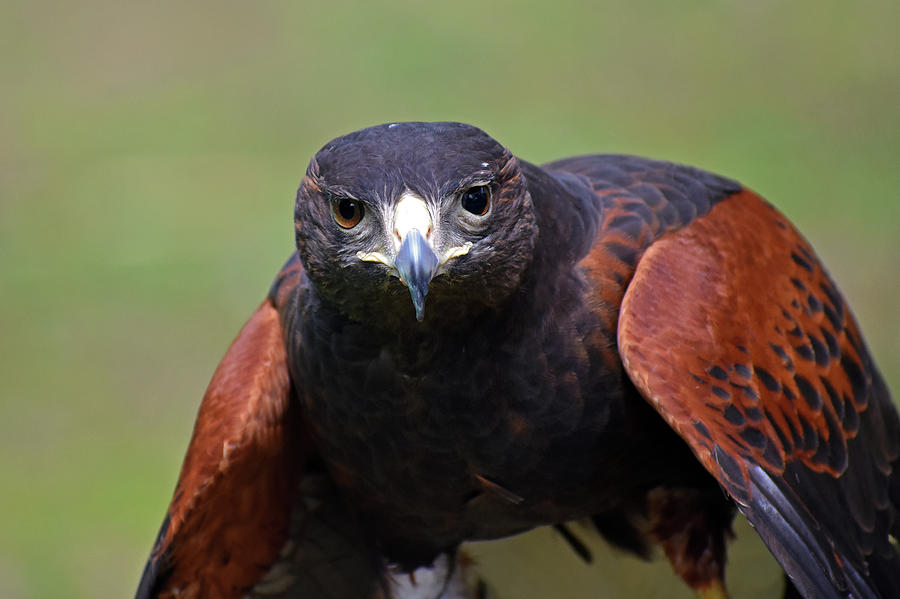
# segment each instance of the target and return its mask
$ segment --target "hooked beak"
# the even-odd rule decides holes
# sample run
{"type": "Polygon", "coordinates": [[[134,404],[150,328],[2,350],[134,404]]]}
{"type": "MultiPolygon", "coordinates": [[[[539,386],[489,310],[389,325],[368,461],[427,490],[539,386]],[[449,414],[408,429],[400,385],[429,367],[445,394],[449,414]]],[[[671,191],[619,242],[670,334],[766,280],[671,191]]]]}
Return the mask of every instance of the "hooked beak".
{"type": "Polygon", "coordinates": [[[395,242],[396,253],[392,259],[389,252],[358,252],[357,257],[364,261],[379,262],[392,269],[409,289],[417,319],[420,323],[424,317],[424,306],[430,283],[441,266],[449,260],[467,254],[473,244],[467,241],[462,245],[448,248],[438,257],[430,239],[433,229],[433,222],[424,200],[410,191],[402,195],[395,207],[391,237],[395,242]]]}
{"type": "Polygon", "coordinates": [[[439,265],[439,260],[430,245],[417,229],[412,229],[407,232],[394,262],[395,267],[402,282],[409,288],[417,320],[421,322],[424,317],[424,306],[429,284],[436,272],[439,265]]]}

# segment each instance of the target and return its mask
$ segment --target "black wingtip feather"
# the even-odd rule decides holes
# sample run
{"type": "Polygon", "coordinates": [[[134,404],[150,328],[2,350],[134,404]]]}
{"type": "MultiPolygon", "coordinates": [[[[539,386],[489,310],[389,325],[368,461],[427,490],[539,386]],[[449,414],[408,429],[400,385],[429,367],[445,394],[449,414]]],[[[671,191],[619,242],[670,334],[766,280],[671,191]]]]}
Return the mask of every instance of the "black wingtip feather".
{"type": "Polygon", "coordinates": [[[554,528],[570,546],[573,550],[584,562],[588,564],[592,563],[593,559],[592,553],[584,543],[563,523],[556,523],[554,528]]]}
{"type": "Polygon", "coordinates": [[[839,599],[851,596],[857,599],[883,599],[883,595],[873,588],[868,576],[861,574],[855,565],[845,560],[839,564],[835,555],[828,555],[823,549],[831,544],[826,534],[822,532],[817,522],[808,514],[803,514],[794,506],[801,505],[796,498],[789,497],[790,489],[784,489],[759,466],[751,466],[749,470],[751,483],[751,499],[748,508],[741,507],[750,522],[791,579],[800,594],[807,598],[839,599]]]}
{"type": "Polygon", "coordinates": [[[171,570],[169,564],[167,551],[160,551],[162,541],[168,530],[170,520],[168,514],[163,522],[154,544],[154,548],[145,566],[136,592],[135,599],[153,599],[158,596],[171,570]]]}

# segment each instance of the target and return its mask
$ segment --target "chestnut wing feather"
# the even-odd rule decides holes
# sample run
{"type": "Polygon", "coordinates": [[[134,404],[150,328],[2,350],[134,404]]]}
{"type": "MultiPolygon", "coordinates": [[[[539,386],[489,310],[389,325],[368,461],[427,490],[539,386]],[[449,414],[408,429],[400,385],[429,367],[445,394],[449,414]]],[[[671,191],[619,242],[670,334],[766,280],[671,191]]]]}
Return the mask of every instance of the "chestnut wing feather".
{"type": "Polygon", "coordinates": [[[888,392],[869,355],[851,311],[807,243],[776,209],[746,190],[727,199],[680,230],[657,239],[644,253],[623,299],[618,328],[619,349],[628,374],[642,394],[689,444],[698,458],[730,494],[805,596],[838,597],[849,591],[859,597],[900,597],[900,559],[887,537],[897,518],[897,497],[889,497],[889,484],[897,485],[900,449],[900,425],[888,392]]]}
{"type": "Polygon", "coordinates": [[[235,339],[214,374],[202,402],[190,444],[174,496],[139,586],[137,598],[182,596],[191,597],[241,597],[267,570],[286,541],[293,496],[303,450],[294,446],[296,436],[290,414],[290,384],[279,314],[268,300],[259,307],[235,339]]]}
{"type": "Polygon", "coordinates": [[[296,396],[303,382],[289,376],[288,358],[283,340],[287,324],[283,317],[306,290],[302,266],[294,253],[278,274],[267,299],[247,322],[221,361],[204,396],[176,490],[138,589],[136,599],[164,598],[285,599],[292,597],[319,597],[331,599],[369,599],[385,588],[383,565],[316,452],[296,396]]]}

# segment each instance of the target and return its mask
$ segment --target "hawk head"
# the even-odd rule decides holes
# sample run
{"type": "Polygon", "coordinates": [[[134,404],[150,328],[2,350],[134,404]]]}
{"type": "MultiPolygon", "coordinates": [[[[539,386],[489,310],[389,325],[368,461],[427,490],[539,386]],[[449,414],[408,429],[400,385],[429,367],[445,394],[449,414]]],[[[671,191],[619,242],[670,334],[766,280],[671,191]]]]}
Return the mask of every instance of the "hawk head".
{"type": "Polygon", "coordinates": [[[369,323],[453,322],[499,304],[513,292],[532,259],[537,230],[533,206],[517,158],[480,129],[465,124],[413,122],[379,125],[331,140],[315,155],[299,188],[294,214],[298,253],[319,296],[351,319],[369,323]]]}

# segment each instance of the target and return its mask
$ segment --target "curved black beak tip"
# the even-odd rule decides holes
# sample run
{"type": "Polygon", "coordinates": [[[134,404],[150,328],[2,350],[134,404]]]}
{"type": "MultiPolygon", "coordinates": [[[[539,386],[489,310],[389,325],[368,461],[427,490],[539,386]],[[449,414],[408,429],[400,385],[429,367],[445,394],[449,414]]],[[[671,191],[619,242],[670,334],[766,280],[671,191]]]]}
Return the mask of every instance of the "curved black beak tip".
{"type": "Polygon", "coordinates": [[[407,233],[395,260],[395,266],[401,280],[409,288],[417,320],[421,322],[424,317],[424,306],[429,284],[439,265],[439,260],[427,241],[417,229],[412,229],[407,233]]]}

